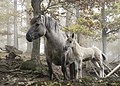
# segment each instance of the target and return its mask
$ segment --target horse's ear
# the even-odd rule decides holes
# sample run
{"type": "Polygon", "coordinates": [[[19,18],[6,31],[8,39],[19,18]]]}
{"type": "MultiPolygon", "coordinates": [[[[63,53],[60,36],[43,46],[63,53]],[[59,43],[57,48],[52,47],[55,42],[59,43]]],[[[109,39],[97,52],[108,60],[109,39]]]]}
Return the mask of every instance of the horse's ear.
{"type": "Polygon", "coordinates": [[[72,38],[74,38],[75,34],[73,32],[72,34],[72,38]]]}

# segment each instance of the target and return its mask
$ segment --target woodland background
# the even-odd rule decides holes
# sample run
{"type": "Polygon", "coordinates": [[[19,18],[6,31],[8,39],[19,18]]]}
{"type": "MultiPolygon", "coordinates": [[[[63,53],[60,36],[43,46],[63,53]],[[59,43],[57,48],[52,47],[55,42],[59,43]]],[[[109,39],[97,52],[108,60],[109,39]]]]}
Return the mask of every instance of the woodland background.
{"type": "MultiPolygon", "coordinates": [[[[65,81],[63,80],[63,76],[61,72],[61,68],[57,66],[53,65],[54,71],[54,78],[56,78],[52,81],[49,81],[49,78],[48,67],[46,63],[44,49],[45,39],[44,37],[40,38],[40,42],[39,44],[39,40],[34,41],[33,43],[27,42],[26,38],[26,34],[30,27],[30,23],[31,19],[35,16],[35,14],[39,15],[39,12],[44,15],[50,16],[56,20],[59,24],[62,30],[69,34],[74,33],[76,34],[76,39],[82,47],[89,47],[96,46],[102,50],[107,56],[108,63],[110,63],[108,66],[112,69],[116,67],[120,62],[120,0],[0,0],[0,85],[3,86],[38,86],[93,86],[99,86],[103,85],[108,86],[119,86],[120,84],[120,79],[119,77],[115,77],[111,75],[110,77],[102,79],[96,78],[93,68],[84,68],[84,69],[83,73],[87,73],[85,77],[77,81],[65,81]],[[14,48],[17,52],[17,49],[23,51],[23,52],[24,53],[15,55],[17,53],[13,52],[4,52],[4,49],[7,47],[4,45],[8,45],[16,47],[16,49],[14,48]],[[39,1],[36,4],[35,1],[39,1]],[[39,51],[40,53],[42,55],[39,55],[39,51]],[[33,7],[30,5],[34,5],[33,7]],[[40,47],[38,47],[39,45],[40,44],[40,47]]],[[[120,76],[120,72],[119,70],[115,72],[120,76]]],[[[108,74],[111,70],[109,69],[110,71],[106,70],[104,71],[108,74]]],[[[9,50],[13,50],[10,46],[9,50]]]]}
{"type": "MultiPolygon", "coordinates": [[[[79,0],[81,1],[75,0],[40,0],[42,1],[41,5],[40,5],[44,15],[48,15],[52,17],[58,21],[63,30],[69,33],[73,33],[72,32],[76,33],[76,39],[79,43],[82,46],[87,47],[96,46],[100,48],[107,56],[109,61],[111,61],[116,58],[118,59],[116,60],[120,60],[120,1],[118,0],[79,0]]],[[[25,53],[27,52],[31,53],[32,49],[32,43],[27,42],[26,37],[25,37],[30,25],[29,23],[33,16],[33,10],[31,6],[31,1],[29,0],[1,0],[0,3],[0,47],[4,49],[5,45],[10,45],[14,46],[25,53]]],[[[40,50],[41,54],[44,54],[44,38],[41,39],[40,50]]]]}

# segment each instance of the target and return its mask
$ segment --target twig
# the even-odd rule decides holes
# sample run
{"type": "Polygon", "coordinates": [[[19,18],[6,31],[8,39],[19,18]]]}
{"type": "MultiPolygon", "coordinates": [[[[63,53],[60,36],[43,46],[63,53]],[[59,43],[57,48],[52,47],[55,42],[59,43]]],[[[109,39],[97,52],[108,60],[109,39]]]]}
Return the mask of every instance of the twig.
{"type": "Polygon", "coordinates": [[[120,55],[119,55],[109,63],[113,63],[116,59],[120,57],[120,55]]]}
{"type": "Polygon", "coordinates": [[[6,49],[2,49],[0,46],[0,48],[2,51],[6,51],[6,49]]]}

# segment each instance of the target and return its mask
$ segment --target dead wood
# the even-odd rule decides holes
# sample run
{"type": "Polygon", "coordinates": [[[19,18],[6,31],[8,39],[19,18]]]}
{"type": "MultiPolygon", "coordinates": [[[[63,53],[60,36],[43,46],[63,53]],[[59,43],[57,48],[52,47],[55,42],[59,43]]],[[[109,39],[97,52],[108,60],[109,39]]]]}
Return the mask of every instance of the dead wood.
{"type": "Polygon", "coordinates": [[[22,51],[17,49],[16,47],[8,45],[5,45],[6,52],[10,53],[11,52],[12,52],[16,54],[22,54],[23,52],[22,51]]]}
{"type": "Polygon", "coordinates": [[[118,64],[110,73],[106,75],[106,78],[110,76],[114,73],[120,68],[120,64],[118,64]]]}
{"type": "MultiPolygon", "coordinates": [[[[112,71],[112,69],[103,62],[103,65],[110,71],[112,71]]],[[[113,74],[117,77],[119,76],[115,73],[113,74]]]]}

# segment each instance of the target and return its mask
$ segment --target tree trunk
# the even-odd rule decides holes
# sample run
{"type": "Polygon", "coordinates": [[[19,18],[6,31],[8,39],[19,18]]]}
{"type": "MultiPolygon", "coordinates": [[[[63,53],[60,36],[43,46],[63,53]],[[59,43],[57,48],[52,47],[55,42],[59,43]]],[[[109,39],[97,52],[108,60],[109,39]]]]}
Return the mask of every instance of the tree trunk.
{"type": "MultiPolygon", "coordinates": [[[[39,57],[40,53],[40,38],[39,38],[33,41],[33,47],[31,57],[31,59],[35,60],[38,67],[37,67],[39,70],[40,60],[40,55],[39,57]]],[[[39,14],[40,16],[41,10],[40,5],[42,0],[31,0],[31,3],[33,10],[34,17],[38,16],[39,14]]]]}
{"type": "MultiPolygon", "coordinates": [[[[11,45],[11,31],[10,26],[9,15],[7,18],[7,45],[11,45]]],[[[9,7],[7,10],[7,14],[9,14],[9,7]]]]}
{"type": "Polygon", "coordinates": [[[33,9],[34,16],[38,16],[41,12],[41,9],[40,5],[43,0],[31,0],[31,5],[33,9]]]}
{"type": "MultiPolygon", "coordinates": [[[[80,15],[79,8],[79,4],[76,4],[76,19],[78,19],[80,15]]],[[[80,45],[80,32],[77,32],[77,41],[80,45]]]]}
{"type": "MultiPolygon", "coordinates": [[[[68,6],[67,8],[69,11],[67,11],[66,16],[66,27],[69,27],[71,24],[71,20],[70,22],[71,18],[71,12],[68,12],[73,10],[68,6]]],[[[70,35],[70,32],[69,31],[65,32],[70,35]]]]}
{"type": "Polygon", "coordinates": [[[17,22],[17,0],[14,0],[14,45],[17,49],[18,47],[18,35],[17,22]]]}
{"type": "Polygon", "coordinates": [[[103,53],[107,54],[106,53],[106,48],[107,44],[106,46],[107,38],[107,32],[106,34],[107,29],[105,25],[106,25],[106,21],[105,8],[105,2],[102,2],[101,14],[102,18],[102,24],[101,22],[102,28],[102,45],[103,53]]]}

